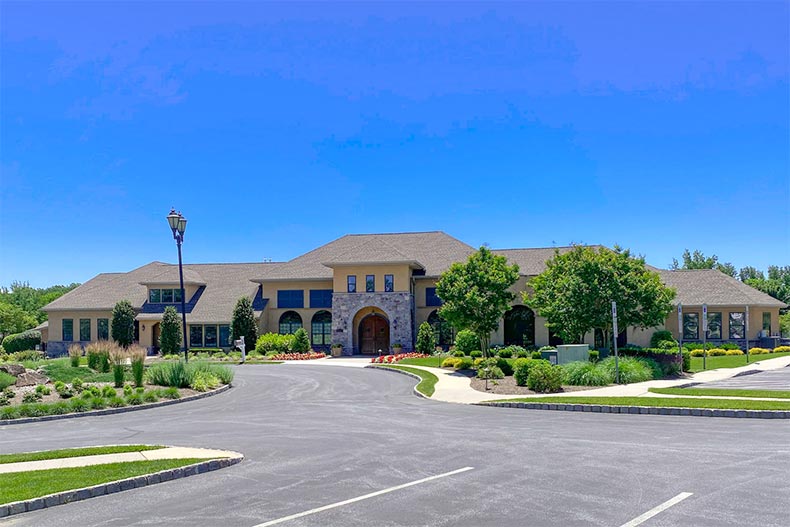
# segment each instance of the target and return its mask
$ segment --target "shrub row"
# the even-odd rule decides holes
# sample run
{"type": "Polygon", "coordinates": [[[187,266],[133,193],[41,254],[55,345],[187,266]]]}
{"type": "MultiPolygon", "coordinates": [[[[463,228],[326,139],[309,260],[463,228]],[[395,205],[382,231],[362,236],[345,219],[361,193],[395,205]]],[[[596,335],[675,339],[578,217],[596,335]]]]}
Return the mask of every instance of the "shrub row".
{"type": "Polygon", "coordinates": [[[1,343],[5,353],[9,354],[26,350],[34,350],[34,347],[41,344],[41,333],[36,330],[30,330],[19,333],[7,335],[1,343]]]}

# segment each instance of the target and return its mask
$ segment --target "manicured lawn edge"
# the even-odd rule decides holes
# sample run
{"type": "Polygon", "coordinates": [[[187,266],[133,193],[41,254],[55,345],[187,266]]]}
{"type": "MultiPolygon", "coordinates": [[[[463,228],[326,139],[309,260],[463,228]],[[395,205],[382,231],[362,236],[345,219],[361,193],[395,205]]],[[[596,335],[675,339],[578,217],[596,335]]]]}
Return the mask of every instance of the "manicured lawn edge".
{"type": "Polygon", "coordinates": [[[750,401],[719,399],[677,399],[642,397],[558,397],[554,398],[544,397],[543,398],[517,399],[502,401],[491,401],[474,403],[481,406],[488,406],[529,409],[602,413],[672,415],[710,417],[790,419],[790,405],[782,401],[750,401]],[[754,408],[766,407],[787,408],[782,410],[730,408],[726,406],[738,406],[738,403],[751,403],[754,408]]]}
{"type": "Polygon", "coordinates": [[[74,489],[27,500],[8,503],[0,505],[0,518],[91,498],[155,484],[200,474],[234,465],[243,460],[243,455],[234,457],[206,460],[184,466],[125,479],[108,482],[84,488],[74,489]]]}
{"type": "Polygon", "coordinates": [[[647,390],[653,393],[675,395],[680,395],[694,397],[709,397],[724,396],[762,398],[790,399],[790,391],[770,390],[725,389],[715,388],[650,388],[647,390]]]}
{"type": "Polygon", "coordinates": [[[421,397],[430,398],[433,394],[435,390],[435,385],[439,380],[433,373],[415,368],[411,368],[403,366],[371,364],[366,368],[380,369],[392,371],[407,375],[420,381],[414,388],[414,393],[421,397]]]}
{"type": "Polygon", "coordinates": [[[766,354],[750,355],[749,363],[746,363],[746,355],[726,356],[707,356],[707,367],[704,371],[702,368],[703,357],[691,357],[691,366],[686,373],[696,373],[718,369],[727,369],[753,365],[757,363],[790,355],[790,353],[774,353],[770,354],[766,354]]]}
{"type": "Polygon", "coordinates": [[[145,403],[141,405],[128,406],[117,408],[111,408],[81,412],[75,412],[66,414],[35,417],[28,417],[13,419],[0,420],[0,426],[48,421],[53,420],[115,414],[149,409],[192,401],[220,394],[230,389],[233,384],[226,384],[214,390],[185,397],[178,399],[166,400],[153,403],[145,403]]]}
{"type": "Polygon", "coordinates": [[[110,446],[99,446],[79,447],[64,449],[37,451],[8,454],[0,454],[0,464],[35,461],[55,459],[65,459],[75,457],[121,453],[149,451],[166,448],[165,446],[159,445],[112,445],[110,446]]]}

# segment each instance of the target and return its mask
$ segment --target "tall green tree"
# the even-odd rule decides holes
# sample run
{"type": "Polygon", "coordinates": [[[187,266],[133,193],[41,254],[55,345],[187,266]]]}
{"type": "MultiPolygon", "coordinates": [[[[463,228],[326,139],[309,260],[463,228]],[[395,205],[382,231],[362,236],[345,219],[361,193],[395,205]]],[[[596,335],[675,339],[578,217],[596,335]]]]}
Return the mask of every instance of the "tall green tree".
{"type": "Polygon", "coordinates": [[[671,310],[676,291],[663,285],[658,274],[647,269],[643,258],[631,256],[630,252],[617,247],[613,249],[577,246],[563,254],[556,251],[554,257],[548,261],[544,272],[530,280],[528,290],[523,293],[524,302],[547,320],[547,326],[569,343],[581,343],[588,332],[597,329],[603,330],[607,343],[612,333],[611,301],[617,301],[618,323],[619,328],[633,327],[650,328],[662,324],[671,310]]]}
{"type": "Polygon", "coordinates": [[[746,282],[747,280],[756,279],[762,280],[765,278],[762,271],[752,266],[747,266],[740,269],[739,277],[742,282],[746,282]]]}
{"type": "Polygon", "coordinates": [[[182,328],[179,314],[173,306],[166,306],[161,323],[160,340],[160,351],[162,355],[173,354],[178,354],[180,350],[182,341],[182,328]]]}
{"type": "Polygon", "coordinates": [[[47,320],[47,314],[41,310],[42,307],[58,298],[64,294],[79,286],[76,282],[68,285],[57,285],[45,288],[34,288],[30,286],[28,282],[13,281],[10,287],[0,287],[0,302],[16,306],[28,315],[35,319],[35,323],[24,329],[28,329],[46,320],[47,320]]]}
{"type": "Polygon", "coordinates": [[[20,333],[36,326],[38,322],[36,318],[16,305],[0,301],[0,342],[6,336],[10,334],[20,333]]]}
{"type": "Polygon", "coordinates": [[[122,300],[115,305],[112,312],[111,331],[111,335],[112,339],[125,348],[131,345],[134,340],[134,321],[136,314],[131,304],[128,300],[122,300]]]}
{"type": "Polygon", "coordinates": [[[465,263],[455,262],[441,276],[436,285],[436,293],[443,303],[439,311],[440,316],[458,330],[467,329],[474,331],[481,339],[484,353],[488,354],[491,332],[496,330],[503,315],[510,307],[516,295],[509,290],[519,278],[519,269],[517,265],[508,265],[504,256],[494,254],[487,247],[481,247],[478,251],[472,254],[465,263]]]}
{"type": "Polygon", "coordinates": [[[234,339],[244,338],[245,344],[245,348],[248,352],[254,350],[257,337],[257,327],[251,301],[248,297],[241,297],[236,303],[232,317],[231,328],[231,333],[234,339]]]}
{"type": "Polygon", "coordinates": [[[769,266],[767,276],[767,278],[759,277],[745,279],[745,283],[785,303],[790,305],[790,266],[769,266]]]}
{"type": "Polygon", "coordinates": [[[694,269],[716,269],[732,277],[736,277],[737,273],[733,264],[719,262],[718,255],[706,256],[699,250],[694,250],[692,254],[687,248],[682,255],[682,265],[677,259],[673,259],[671,269],[676,270],[683,269],[687,270],[694,269]]]}

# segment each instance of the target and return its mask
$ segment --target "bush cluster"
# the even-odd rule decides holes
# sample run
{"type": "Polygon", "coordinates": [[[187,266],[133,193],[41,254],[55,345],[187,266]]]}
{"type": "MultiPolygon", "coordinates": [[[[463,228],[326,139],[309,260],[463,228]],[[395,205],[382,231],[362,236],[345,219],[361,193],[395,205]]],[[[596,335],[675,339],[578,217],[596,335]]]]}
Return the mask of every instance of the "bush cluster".
{"type": "Polygon", "coordinates": [[[543,363],[551,365],[548,360],[538,359],[519,358],[514,361],[512,367],[513,375],[517,385],[522,386],[527,386],[529,374],[532,368],[537,365],[543,363]]]}
{"type": "Polygon", "coordinates": [[[561,366],[552,365],[546,361],[535,361],[538,363],[531,367],[527,380],[527,385],[530,390],[539,393],[552,393],[560,391],[562,382],[563,371],[561,366]]]}
{"type": "Polygon", "coordinates": [[[467,354],[475,350],[479,350],[481,347],[479,338],[473,331],[466,329],[458,332],[455,339],[455,349],[466,354],[467,354]]]}
{"type": "Polygon", "coordinates": [[[294,351],[293,349],[295,338],[294,334],[282,335],[275,333],[266,333],[259,336],[257,339],[255,347],[255,351],[263,355],[281,353],[290,353],[294,351]]]}
{"type": "Polygon", "coordinates": [[[34,330],[30,330],[19,333],[7,335],[2,342],[2,346],[6,354],[10,354],[26,350],[34,350],[36,346],[41,344],[41,332],[34,330]]]}

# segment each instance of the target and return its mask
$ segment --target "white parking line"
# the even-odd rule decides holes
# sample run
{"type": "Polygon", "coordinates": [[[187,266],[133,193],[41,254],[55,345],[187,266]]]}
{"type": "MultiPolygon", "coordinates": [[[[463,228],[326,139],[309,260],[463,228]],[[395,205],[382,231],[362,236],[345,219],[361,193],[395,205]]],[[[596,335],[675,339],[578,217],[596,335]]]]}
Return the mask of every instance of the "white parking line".
{"type": "Polygon", "coordinates": [[[253,527],[267,527],[320,512],[346,505],[392,492],[423,483],[473,470],[473,467],[465,467],[453,471],[428,477],[407,483],[374,492],[361,496],[323,506],[299,513],[262,523],[253,527]]]}
{"type": "Polygon", "coordinates": [[[643,523],[654,516],[684,500],[692,495],[694,493],[683,492],[639,516],[621,526],[622,527],[635,527],[643,523]]]}

